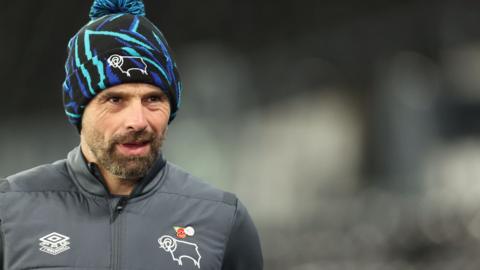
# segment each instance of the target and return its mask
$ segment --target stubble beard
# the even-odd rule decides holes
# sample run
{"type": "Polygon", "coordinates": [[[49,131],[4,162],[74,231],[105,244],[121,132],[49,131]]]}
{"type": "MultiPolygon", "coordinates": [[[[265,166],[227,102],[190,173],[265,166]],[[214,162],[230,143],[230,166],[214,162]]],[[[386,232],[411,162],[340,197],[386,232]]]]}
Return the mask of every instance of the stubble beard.
{"type": "Polygon", "coordinates": [[[149,171],[158,157],[160,152],[161,147],[165,138],[165,131],[163,134],[159,135],[144,130],[136,132],[132,132],[125,134],[120,134],[113,136],[110,140],[106,141],[104,135],[94,129],[90,131],[91,135],[86,137],[86,142],[97,161],[98,165],[105,169],[111,174],[117,177],[123,181],[136,181],[140,178],[144,177],[149,171]],[[145,155],[138,155],[128,156],[118,153],[117,149],[117,145],[121,143],[144,141],[150,142],[150,151],[145,155]]]}

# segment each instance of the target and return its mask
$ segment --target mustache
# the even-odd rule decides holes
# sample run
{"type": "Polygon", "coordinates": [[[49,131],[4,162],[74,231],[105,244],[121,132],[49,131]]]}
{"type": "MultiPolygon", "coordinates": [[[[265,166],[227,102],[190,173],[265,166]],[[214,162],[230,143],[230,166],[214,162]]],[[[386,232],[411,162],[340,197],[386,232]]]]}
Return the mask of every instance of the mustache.
{"type": "Polygon", "coordinates": [[[142,130],[138,131],[130,132],[124,134],[120,134],[114,135],[110,141],[110,145],[130,143],[146,143],[154,141],[157,137],[156,133],[145,131],[147,130],[142,130]]]}

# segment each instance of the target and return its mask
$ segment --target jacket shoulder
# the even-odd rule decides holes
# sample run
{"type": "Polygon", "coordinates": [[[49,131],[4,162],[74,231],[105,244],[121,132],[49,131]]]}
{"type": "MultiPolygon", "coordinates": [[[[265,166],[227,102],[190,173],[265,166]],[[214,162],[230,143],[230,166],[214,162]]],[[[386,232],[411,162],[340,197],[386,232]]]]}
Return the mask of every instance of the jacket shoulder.
{"type": "Polygon", "coordinates": [[[7,183],[3,184],[4,188],[4,192],[31,192],[54,191],[69,191],[74,190],[75,186],[70,179],[66,166],[66,160],[60,160],[50,164],[41,165],[6,177],[7,183]]]}
{"type": "Polygon", "coordinates": [[[236,206],[238,200],[235,194],[221,190],[193,175],[177,165],[167,161],[167,173],[164,184],[162,185],[161,192],[166,193],[171,193],[196,199],[221,202],[232,206],[236,206]]]}

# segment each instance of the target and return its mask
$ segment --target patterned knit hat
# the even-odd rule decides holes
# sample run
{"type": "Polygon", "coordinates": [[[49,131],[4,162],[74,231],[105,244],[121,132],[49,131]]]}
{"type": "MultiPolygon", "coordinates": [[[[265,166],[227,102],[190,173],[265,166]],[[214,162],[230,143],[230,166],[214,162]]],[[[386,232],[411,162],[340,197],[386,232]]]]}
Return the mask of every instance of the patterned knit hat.
{"type": "Polygon", "coordinates": [[[68,56],[65,66],[66,78],[63,84],[63,98],[65,111],[69,120],[80,131],[83,112],[88,103],[100,92],[105,89],[119,84],[137,82],[148,83],[158,87],[164,91],[169,99],[171,109],[170,122],[174,119],[179,106],[182,86],[175,62],[171,55],[171,51],[165,39],[159,29],[145,17],[144,5],[141,0],[94,0],[90,13],[91,21],[81,29],[70,41],[68,45],[68,56]]]}

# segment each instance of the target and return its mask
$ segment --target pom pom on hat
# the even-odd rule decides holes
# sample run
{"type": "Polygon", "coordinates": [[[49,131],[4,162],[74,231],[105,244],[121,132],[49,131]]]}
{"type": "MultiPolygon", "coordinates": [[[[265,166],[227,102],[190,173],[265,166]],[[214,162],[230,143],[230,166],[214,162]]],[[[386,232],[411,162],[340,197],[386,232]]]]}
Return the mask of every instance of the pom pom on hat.
{"type": "Polygon", "coordinates": [[[95,0],[90,10],[89,16],[92,21],[103,16],[112,14],[123,13],[127,13],[135,15],[145,16],[145,8],[143,2],[140,0],[95,0]]]}

